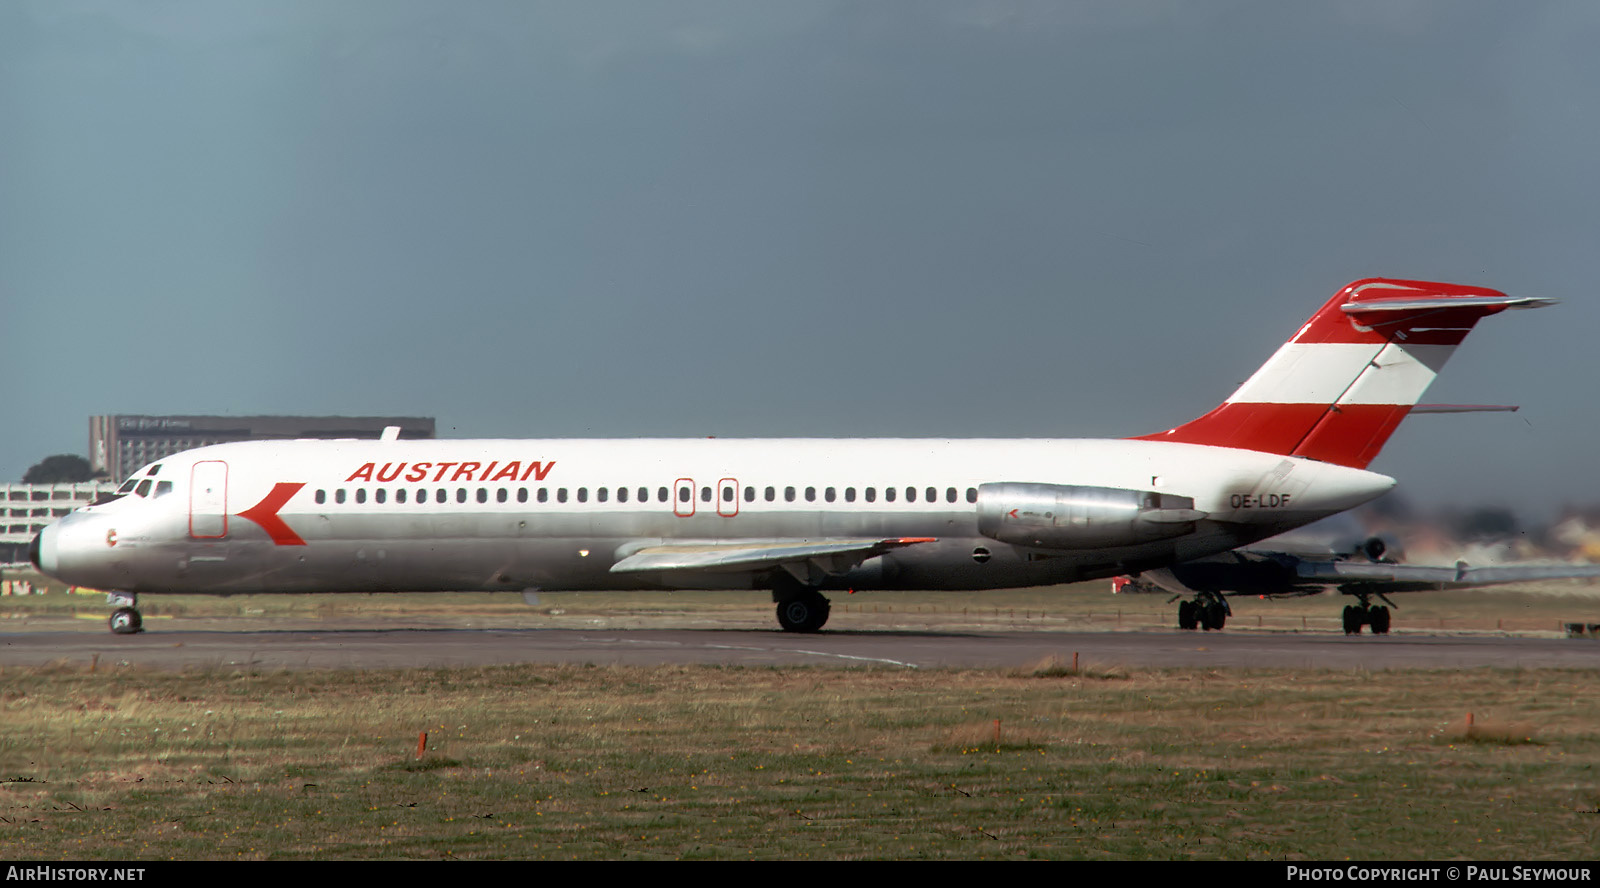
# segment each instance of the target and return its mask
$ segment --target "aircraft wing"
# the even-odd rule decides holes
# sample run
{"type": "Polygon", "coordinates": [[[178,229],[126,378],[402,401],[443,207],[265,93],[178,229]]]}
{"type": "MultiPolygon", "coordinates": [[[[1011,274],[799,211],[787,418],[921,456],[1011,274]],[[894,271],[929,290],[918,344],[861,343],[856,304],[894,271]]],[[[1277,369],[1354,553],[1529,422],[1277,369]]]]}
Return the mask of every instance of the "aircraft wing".
{"type": "Polygon", "coordinates": [[[1465,588],[1543,580],[1600,577],[1600,565],[1524,565],[1481,567],[1470,567],[1463,561],[1451,567],[1341,561],[1299,561],[1294,568],[1298,581],[1378,594],[1394,592],[1436,590],[1451,588],[1465,588]]]}
{"type": "Polygon", "coordinates": [[[666,543],[644,547],[626,556],[611,567],[613,573],[708,572],[729,573],[784,569],[803,582],[814,582],[827,575],[843,573],[866,560],[896,548],[933,541],[933,537],[882,539],[774,540],[727,541],[700,543],[666,543]]]}

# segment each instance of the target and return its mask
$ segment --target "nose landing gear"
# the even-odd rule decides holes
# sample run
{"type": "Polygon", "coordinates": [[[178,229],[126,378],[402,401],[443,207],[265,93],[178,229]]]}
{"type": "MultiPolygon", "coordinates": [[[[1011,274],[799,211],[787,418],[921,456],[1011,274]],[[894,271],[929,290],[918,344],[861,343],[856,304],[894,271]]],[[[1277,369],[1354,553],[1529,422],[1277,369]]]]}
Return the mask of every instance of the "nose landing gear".
{"type": "Polygon", "coordinates": [[[107,603],[116,607],[109,619],[109,627],[112,634],[125,635],[136,634],[142,632],[142,617],[136,608],[136,596],[131,593],[107,593],[107,603]]]}

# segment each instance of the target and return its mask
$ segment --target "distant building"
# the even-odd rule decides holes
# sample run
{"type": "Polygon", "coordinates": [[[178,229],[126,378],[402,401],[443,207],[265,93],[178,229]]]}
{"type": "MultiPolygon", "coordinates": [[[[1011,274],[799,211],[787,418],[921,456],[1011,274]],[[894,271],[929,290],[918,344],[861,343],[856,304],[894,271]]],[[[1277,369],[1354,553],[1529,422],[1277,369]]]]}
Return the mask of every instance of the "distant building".
{"type": "Polygon", "coordinates": [[[146,464],[188,449],[214,444],[248,440],[314,438],[377,438],[386,426],[398,426],[404,439],[426,439],[435,437],[435,421],[432,417],[262,416],[175,416],[103,415],[90,418],[89,461],[92,469],[117,483],[146,464]]]}

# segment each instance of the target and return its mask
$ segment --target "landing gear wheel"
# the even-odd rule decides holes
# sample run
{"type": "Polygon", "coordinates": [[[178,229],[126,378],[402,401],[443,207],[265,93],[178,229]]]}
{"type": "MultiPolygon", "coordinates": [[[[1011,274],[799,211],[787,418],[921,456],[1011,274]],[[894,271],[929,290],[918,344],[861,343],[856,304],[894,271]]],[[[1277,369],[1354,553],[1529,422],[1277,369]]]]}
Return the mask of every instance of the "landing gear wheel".
{"type": "Polygon", "coordinates": [[[1369,621],[1372,633],[1376,635],[1386,635],[1389,631],[1391,620],[1390,609],[1384,605],[1370,608],[1369,615],[1369,621]]]}
{"type": "Polygon", "coordinates": [[[1351,605],[1345,607],[1343,614],[1343,627],[1346,635],[1357,635],[1361,634],[1363,624],[1366,622],[1366,608],[1351,605]]]}
{"type": "Polygon", "coordinates": [[[142,618],[138,611],[130,607],[123,607],[116,610],[110,615],[109,626],[112,633],[122,635],[136,634],[142,631],[142,618]]]}
{"type": "Polygon", "coordinates": [[[815,591],[811,591],[777,603],[776,612],[779,623],[784,630],[792,632],[813,633],[819,631],[829,618],[831,606],[827,599],[815,591]]]}
{"type": "Polygon", "coordinates": [[[1196,602],[1188,601],[1183,601],[1179,604],[1178,615],[1179,629],[1191,631],[1198,629],[1200,607],[1196,602]]]}
{"type": "Polygon", "coordinates": [[[1206,630],[1220,630],[1224,628],[1226,622],[1227,612],[1221,604],[1211,603],[1203,607],[1202,623],[1206,630]]]}

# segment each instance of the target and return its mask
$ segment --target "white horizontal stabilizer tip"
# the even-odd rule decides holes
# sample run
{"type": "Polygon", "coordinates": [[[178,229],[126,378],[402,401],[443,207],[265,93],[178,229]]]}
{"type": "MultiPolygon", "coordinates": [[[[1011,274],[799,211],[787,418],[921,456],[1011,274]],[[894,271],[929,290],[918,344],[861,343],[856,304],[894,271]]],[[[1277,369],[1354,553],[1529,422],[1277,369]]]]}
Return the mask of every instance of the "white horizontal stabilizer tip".
{"type": "Polygon", "coordinates": [[[1345,303],[1340,306],[1341,310],[1347,313],[1394,312],[1411,312],[1425,310],[1464,308],[1496,308],[1519,309],[1537,308],[1557,304],[1559,300],[1536,297],[1492,297],[1488,296],[1472,297],[1439,296],[1400,300],[1358,301],[1345,303]]]}

